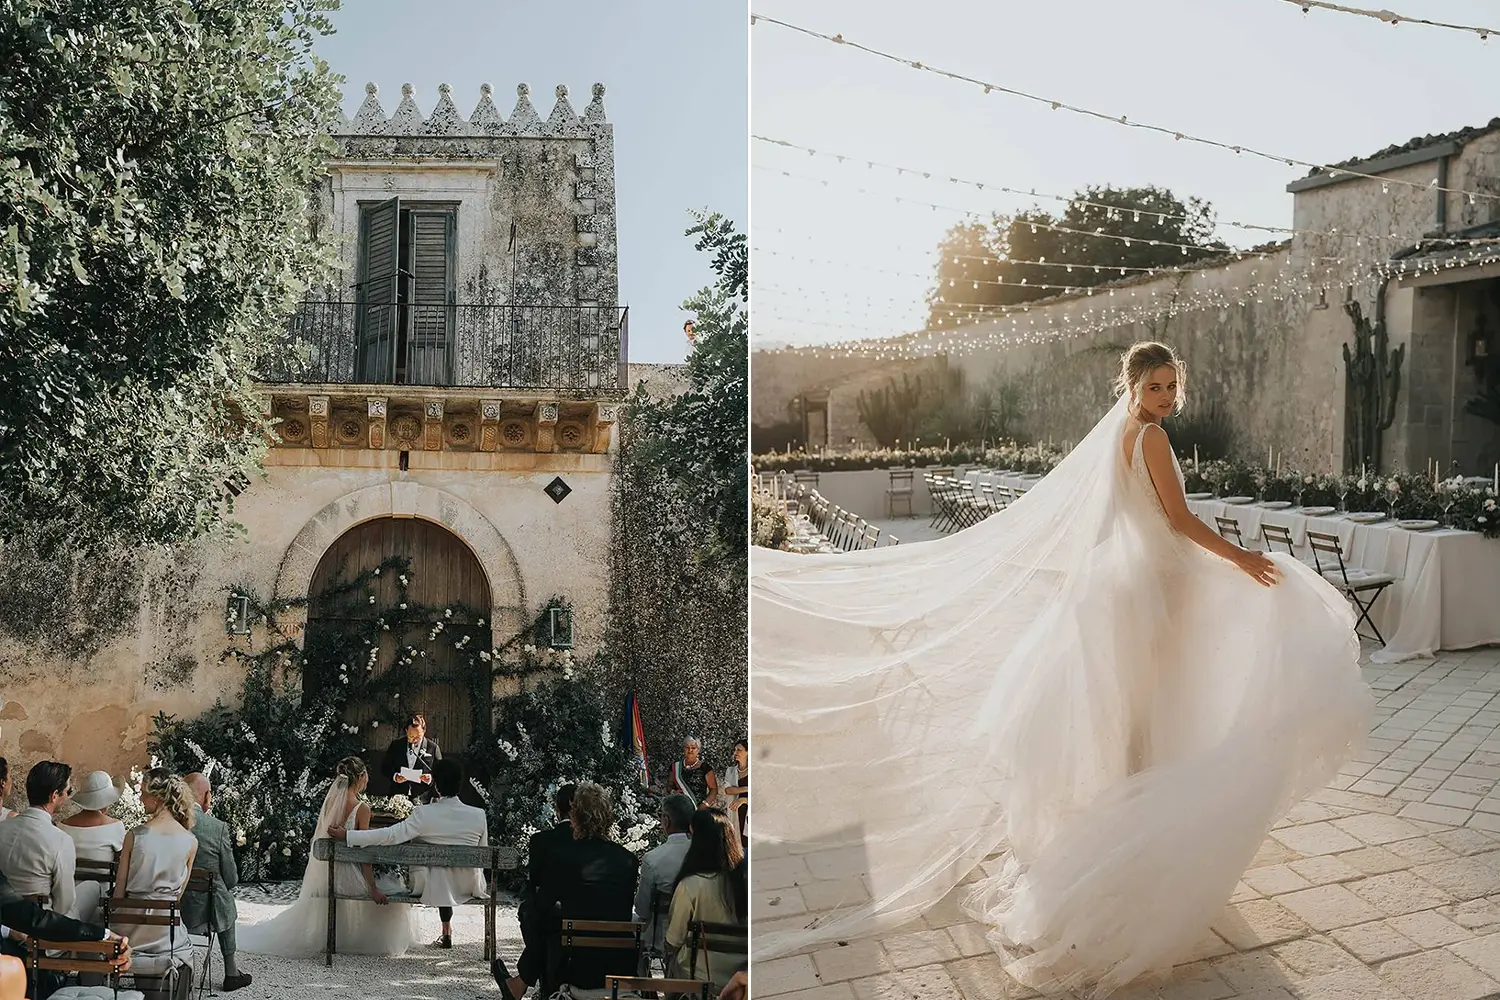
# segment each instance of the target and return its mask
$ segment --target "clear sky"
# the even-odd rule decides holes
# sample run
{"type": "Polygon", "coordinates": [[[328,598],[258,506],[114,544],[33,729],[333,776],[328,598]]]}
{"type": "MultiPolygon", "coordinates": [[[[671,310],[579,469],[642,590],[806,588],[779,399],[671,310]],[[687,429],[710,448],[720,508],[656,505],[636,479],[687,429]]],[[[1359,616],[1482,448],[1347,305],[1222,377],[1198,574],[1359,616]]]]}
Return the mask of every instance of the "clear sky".
{"type": "MultiPolygon", "coordinates": [[[[941,78],[762,22],[752,28],[752,125],[755,133],[853,157],[846,163],[752,142],[753,337],[759,346],[882,336],[922,328],[939,238],[963,213],[897,203],[896,196],[959,207],[980,215],[1058,203],[951,184],[952,177],[1065,196],[1088,184],[1157,185],[1211,201],[1221,219],[1290,227],[1292,198],[1284,186],[1307,171],[1082,117],[941,78]],[[932,172],[932,180],[866,168],[870,159],[932,172]],[[783,177],[781,170],[830,182],[783,177]]],[[[1270,0],[932,0],[920,5],[892,0],[752,0],[752,11],[977,78],[1091,109],[1320,164],[1365,155],[1419,135],[1451,131],[1500,116],[1500,39],[1417,25],[1398,25],[1270,0]]],[[[1470,25],[1500,27],[1500,2],[1479,0],[1344,0],[1348,4],[1470,25]]],[[[1219,237],[1238,247],[1276,237],[1223,228],[1219,237]]]]}
{"type": "Polygon", "coordinates": [[[517,83],[528,82],[538,113],[545,117],[553,106],[555,85],[567,84],[575,111],[582,113],[594,82],[606,84],[606,116],[614,124],[621,298],[630,308],[630,360],[673,363],[686,357],[680,303],[713,278],[706,254],[697,253],[682,232],[692,224],[688,210],[706,209],[727,215],[742,232],[747,221],[748,17],[740,0],[575,0],[566,4],[536,0],[448,0],[431,4],[377,0],[346,0],[333,18],[338,33],[322,41],[320,53],[344,78],[345,114],[352,117],[364,97],[364,83],[376,82],[387,115],[399,105],[402,83],[413,83],[419,108],[429,114],[437,99],[439,83],[449,83],[461,112],[467,116],[479,98],[481,83],[490,83],[502,115],[510,114],[517,83]]]}

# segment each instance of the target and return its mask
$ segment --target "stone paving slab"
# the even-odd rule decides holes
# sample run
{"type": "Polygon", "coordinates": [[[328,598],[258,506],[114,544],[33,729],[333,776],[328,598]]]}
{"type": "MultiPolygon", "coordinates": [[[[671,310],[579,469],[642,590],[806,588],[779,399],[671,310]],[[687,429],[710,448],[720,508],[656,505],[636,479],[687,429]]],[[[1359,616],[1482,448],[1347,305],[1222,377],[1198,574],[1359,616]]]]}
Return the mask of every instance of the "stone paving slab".
{"type": "MultiPolygon", "coordinates": [[[[1379,701],[1368,747],[1332,781],[1277,823],[1212,930],[1188,961],[1164,981],[1135,983],[1113,995],[1120,1000],[1487,1000],[1500,997],[1500,648],[1444,653],[1436,659],[1396,665],[1362,664],[1379,701]]],[[[755,966],[751,978],[757,1000],[905,1000],[1027,1000],[1038,995],[1008,979],[978,925],[961,915],[952,896],[918,921],[878,938],[824,946],[755,966]]],[[[756,926],[799,925],[859,890],[858,879],[821,877],[800,857],[768,850],[758,852],[752,867],[752,913],[756,926]]]]}

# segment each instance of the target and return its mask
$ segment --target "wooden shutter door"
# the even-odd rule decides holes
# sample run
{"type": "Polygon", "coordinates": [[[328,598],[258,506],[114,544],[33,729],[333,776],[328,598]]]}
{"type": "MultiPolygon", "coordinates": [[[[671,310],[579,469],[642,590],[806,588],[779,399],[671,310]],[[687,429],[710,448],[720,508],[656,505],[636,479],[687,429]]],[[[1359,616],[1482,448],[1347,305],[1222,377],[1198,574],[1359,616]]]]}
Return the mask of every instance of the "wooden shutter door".
{"type": "Polygon", "coordinates": [[[358,350],[356,369],[358,382],[389,384],[394,382],[399,268],[399,243],[400,199],[394,198],[380,204],[362,207],[356,314],[358,350]]]}
{"type": "Polygon", "coordinates": [[[423,385],[452,385],[454,292],[455,216],[451,211],[431,211],[411,210],[411,231],[413,286],[411,311],[412,321],[408,344],[408,382],[423,385]]]}
{"type": "MultiPolygon", "coordinates": [[[[429,734],[440,742],[445,756],[462,757],[473,739],[489,733],[492,696],[488,667],[471,665],[471,651],[492,647],[493,635],[488,613],[492,598],[483,568],[467,545],[440,524],[415,518],[384,517],[360,524],[340,536],[321,557],[308,591],[311,597],[306,638],[309,671],[303,680],[305,692],[317,684],[338,683],[338,662],[324,663],[317,650],[341,647],[340,636],[369,634],[374,620],[403,603],[436,608],[432,618],[379,632],[379,653],[375,668],[376,676],[398,669],[403,675],[400,711],[422,711],[427,717],[429,734]],[[391,555],[410,559],[409,585],[403,592],[397,572],[382,573],[371,588],[377,602],[370,605],[362,595],[332,603],[323,598],[330,586],[378,566],[391,555]],[[461,604],[481,611],[485,626],[458,626],[443,616],[443,608],[461,604]],[[399,663],[407,646],[426,652],[408,664],[399,663]],[[445,627],[436,640],[428,641],[433,625],[441,621],[445,627]],[[472,636],[465,650],[456,650],[453,645],[465,635],[472,636]]],[[[369,738],[367,761],[378,765],[378,756],[400,731],[379,705],[351,704],[345,719],[369,738]],[[377,713],[382,725],[377,730],[369,728],[377,713]]],[[[364,662],[348,665],[363,671],[364,662]]]]}

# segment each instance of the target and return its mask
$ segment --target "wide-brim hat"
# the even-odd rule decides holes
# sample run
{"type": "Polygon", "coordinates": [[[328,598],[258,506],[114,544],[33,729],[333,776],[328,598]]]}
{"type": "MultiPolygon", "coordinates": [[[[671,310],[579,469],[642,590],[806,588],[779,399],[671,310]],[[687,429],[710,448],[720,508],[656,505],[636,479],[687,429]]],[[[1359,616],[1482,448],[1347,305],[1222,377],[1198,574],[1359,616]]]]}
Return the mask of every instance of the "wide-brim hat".
{"type": "Polygon", "coordinates": [[[114,804],[120,798],[121,792],[113,783],[111,776],[105,771],[100,770],[89,773],[76,785],[72,799],[80,808],[90,810],[103,810],[114,804]]]}

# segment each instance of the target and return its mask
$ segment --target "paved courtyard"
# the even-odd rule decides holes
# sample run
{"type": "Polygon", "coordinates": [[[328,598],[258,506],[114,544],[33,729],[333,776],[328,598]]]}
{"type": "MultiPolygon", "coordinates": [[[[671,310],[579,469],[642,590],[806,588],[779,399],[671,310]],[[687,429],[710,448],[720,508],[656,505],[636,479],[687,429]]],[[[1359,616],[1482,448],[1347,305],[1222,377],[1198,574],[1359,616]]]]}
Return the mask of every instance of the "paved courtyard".
{"type": "MultiPolygon", "coordinates": [[[[1368,748],[1325,789],[1293,808],[1267,839],[1229,904],[1193,957],[1163,983],[1138,983],[1113,995],[1122,1000],[1479,1000],[1500,994],[1500,651],[1491,647],[1408,664],[1363,666],[1380,702],[1368,748]]],[[[881,938],[824,946],[754,967],[755,998],[794,1000],[1000,1000],[1038,995],[1009,981],[978,924],[966,919],[951,896],[917,923],[881,938]]],[[[756,921],[809,920],[823,898],[839,896],[845,889],[815,881],[801,858],[756,854],[753,916],[756,921]]]]}

